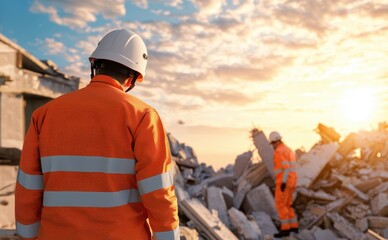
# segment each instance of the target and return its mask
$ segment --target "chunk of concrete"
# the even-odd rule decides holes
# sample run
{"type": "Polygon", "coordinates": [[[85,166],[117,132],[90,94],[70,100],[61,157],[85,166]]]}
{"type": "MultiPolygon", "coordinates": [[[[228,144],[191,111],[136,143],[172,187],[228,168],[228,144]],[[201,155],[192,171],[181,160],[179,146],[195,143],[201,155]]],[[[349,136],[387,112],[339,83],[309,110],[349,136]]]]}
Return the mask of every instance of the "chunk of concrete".
{"type": "Polygon", "coordinates": [[[226,227],[230,228],[230,222],[228,217],[227,208],[225,201],[222,194],[222,190],[219,188],[214,186],[210,186],[207,190],[207,197],[208,209],[210,210],[214,210],[218,212],[218,216],[223,223],[224,223],[226,227]]]}
{"type": "Polygon", "coordinates": [[[368,223],[368,219],[366,218],[361,218],[363,219],[356,220],[355,224],[357,228],[363,232],[365,232],[369,227],[368,223]]]}
{"type": "Polygon", "coordinates": [[[211,240],[219,239],[223,239],[238,240],[238,238],[222,223],[220,219],[209,211],[198,199],[194,198],[191,199],[187,198],[180,202],[180,208],[183,212],[195,225],[198,230],[202,233],[206,235],[207,239],[213,239],[211,240]]]}
{"type": "Polygon", "coordinates": [[[374,188],[381,184],[382,182],[381,178],[372,178],[374,179],[369,179],[361,182],[357,184],[355,184],[355,187],[359,190],[365,193],[367,193],[369,190],[374,188]]]}
{"type": "Polygon", "coordinates": [[[311,185],[321,172],[330,160],[335,154],[338,147],[338,143],[329,143],[327,144],[314,146],[310,151],[302,155],[298,161],[297,173],[298,175],[298,186],[306,187],[310,187],[311,185]]]}
{"type": "Polygon", "coordinates": [[[367,217],[369,226],[371,228],[379,228],[383,229],[388,228],[388,217],[368,216],[370,217],[367,217]]]}
{"type": "Polygon", "coordinates": [[[337,237],[334,232],[329,229],[324,229],[324,230],[318,227],[317,228],[314,232],[314,236],[315,240],[321,240],[336,239],[337,237]]]}
{"type": "Polygon", "coordinates": [[[384,193],[380,193],[375,196],[370,203],[372,211],[375,215],[384,216],[388,216],[388,193],[386,192],[382,192],[384,193]]]}
{"type": "Polygon", "coordinates": [[[228,210],[229,209],[232,207],[233,207],[233,203],[234,195],[233,191],[232,191],[228,188],[224,186],[222,188],[222,194],[224,198],[224,199],[228,210]]]}
{"type": "Polygon", "coordinates": [[[243,205],[245,212],[249,213],[253,211],[261,212],[265,212],[266,213],[274,219],[278,219],[278,217],[274,202],[274,198],[271,192],[266,184],[262,184],[257,187],[249,191],[247,195],[243,204],[243,205]]]}
{"type": "Polygon", "coordinates": [[[275,180],[275,176],[273,168],[274,167],[273,158],[274,151],[268,140],[265,135],[264,132],[256,128],[251,131],[251,134],[254,144],[258,151],[260,157],[264,163],[270,175],[275,180]]]}
{"type": "Polygon", "coordinates": [[[237,179],[251,166],[252,162],[252,151],[249,151],[242,154],[238,155],[235,161],[235,162],[233,170],[235,179],[237,179]]]}
{"type": "Polygon", "coordinates": [[[14,193],[16,184],[17,172],[18,168],[15,166],[4,166],[0,165],[0,228],[15,228],[15,215],[14,211],[15,205],[15,197],[14,193]]]}
{"type": "Polygon", "coordinates": [[[184,226],[180,226],[180,239],[183,240],[197,240],[199,239],[199,235],[198,232],[194,229],[184,226]]]}
{"type": "Polygon", "coordinates": [[[233,208],[229,209],[228,212],[231,222],[243,239],[250,240],[260,240],[261,238],[261,232],[257,232],[258,227],[253,228],[251,224],[243,212],[240,211],[233,207],[233,208]]]}
{"type": "Polygon", "coordinates": [[[337,213],[327,213],[326,215],[332,220],[334,224],[334,228],[336,229],[342,234],[346,237],[350,239],[354,239],[365,240],[366,238],[364,234],[359,230],[356,228],[349,222],[343,217],[341,216],[337,213]]]}
{"type": "Polygon", "coordinates": [[[272,236],[276,233],[278,232],[278,231],[271,218],[267,213],[263,212],[255,212],[257,211],[251,213],[251,214],[255,220],[261,231],[263,236],[272,236]]]}

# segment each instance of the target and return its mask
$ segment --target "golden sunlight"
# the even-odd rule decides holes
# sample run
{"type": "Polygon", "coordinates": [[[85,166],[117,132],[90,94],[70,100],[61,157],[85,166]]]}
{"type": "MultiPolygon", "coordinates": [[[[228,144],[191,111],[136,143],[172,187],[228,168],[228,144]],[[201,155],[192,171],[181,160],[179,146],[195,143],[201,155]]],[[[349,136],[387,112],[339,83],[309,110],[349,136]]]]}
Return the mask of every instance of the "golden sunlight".
{"type": "Polygon", "coordinates": [[[345,92],[341,100],[340,104],[341,104],[340,109],[342,113],[344,118],[348,121],[360,123],[371,123],[375,114],[377,100],[374,98],[372,90],[368,88],[358,88],[356,89],[352,89],[345,92]]]}

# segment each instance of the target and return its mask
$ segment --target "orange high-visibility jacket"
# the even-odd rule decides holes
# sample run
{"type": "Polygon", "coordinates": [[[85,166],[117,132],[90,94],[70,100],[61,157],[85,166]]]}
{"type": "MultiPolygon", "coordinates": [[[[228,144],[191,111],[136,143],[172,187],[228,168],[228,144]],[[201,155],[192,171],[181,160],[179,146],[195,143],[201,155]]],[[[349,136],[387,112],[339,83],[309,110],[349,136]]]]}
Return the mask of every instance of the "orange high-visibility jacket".
{"type": "Polygon", "coordinates": [[[277,147],[274,153],[274,163],[275,181],[276,185],[281,185],[281,183],[285,183],[290,187],[295,187],[297,182],[296,167],[296,161],[294,152],[288,147],[283,143],[280,143],[277,147]]]}
{"type": "Polygon", "coordinates": [[[34,113],[25,140],[21,157],[16,189],[16,221],[17,233],[25,239],[54,240],[94,240],[151,239],[150,225],[155,239],[164,240],[179,239],[179,219],[171,169],[172,165],[169,144],[160,118],[154,109],[135,97],[125,93],[122,86],[114,79],[104,75],[95,76],[89,85],[82,89],[62,96],[37,109],[34,113]]]}

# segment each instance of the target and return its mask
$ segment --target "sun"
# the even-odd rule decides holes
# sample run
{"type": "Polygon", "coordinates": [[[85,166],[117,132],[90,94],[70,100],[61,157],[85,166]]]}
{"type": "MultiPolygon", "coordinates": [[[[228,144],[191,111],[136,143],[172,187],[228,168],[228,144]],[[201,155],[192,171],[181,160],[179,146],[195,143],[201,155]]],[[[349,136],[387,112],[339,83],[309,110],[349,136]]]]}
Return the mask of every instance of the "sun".
{"type": "Polygon", "coordinates": [[[359,88],[355,89],[352,89],[345,91],[340,102],[340,109],[345,119],[348,121],[360,123],[370,123],[374,116],[377,102],[375,98],[371,89],[365,88],[359,88]]]}

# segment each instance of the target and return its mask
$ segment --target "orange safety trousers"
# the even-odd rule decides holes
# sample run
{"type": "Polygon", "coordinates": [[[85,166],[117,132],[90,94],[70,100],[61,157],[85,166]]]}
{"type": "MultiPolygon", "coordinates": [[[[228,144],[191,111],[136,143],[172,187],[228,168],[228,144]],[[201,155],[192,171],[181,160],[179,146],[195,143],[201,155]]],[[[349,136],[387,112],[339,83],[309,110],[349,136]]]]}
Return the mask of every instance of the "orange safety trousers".
{"type": "Polygon", "coordinates": [[[295,190],[297,182],[296,165],[295,156],[292,150],[288,148],[285,144],[281,143],[275,151],[274,158],[274,169],[276,177],[275,180],[276,185],[275,192],[275,204],[281,224],[281,230],[288,230],[291,228],[298,228],[299,226],[296,214],[292,206],[293,194],[295,190]],[[281,187],[282,183],[286,183],[286,188],[281,192],[281,187]]]}

